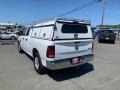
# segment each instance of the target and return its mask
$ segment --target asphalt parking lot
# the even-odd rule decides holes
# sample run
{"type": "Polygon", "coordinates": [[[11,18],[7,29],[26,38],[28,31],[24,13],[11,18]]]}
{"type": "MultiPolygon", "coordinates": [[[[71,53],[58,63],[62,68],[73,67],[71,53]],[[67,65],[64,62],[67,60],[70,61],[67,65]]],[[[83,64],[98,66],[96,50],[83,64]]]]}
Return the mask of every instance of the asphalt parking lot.
{"type": "Polygon", "coordinates": [[[95,47],[94,51],[95,55],[94,61],[91,62],[76,68],[72,69],[71,68],[67,69],[49,72],[47,74],[43,75],[39,75],[34,71],[32,59],[27,56],[28,55],[23,54],[19,54],[17,50],[17,45],[0,45],[0,90],[119,90],[120,88],[120,41],[117,41],[116,44],[97,43],[96,39],[95,42],[95,47]]]}

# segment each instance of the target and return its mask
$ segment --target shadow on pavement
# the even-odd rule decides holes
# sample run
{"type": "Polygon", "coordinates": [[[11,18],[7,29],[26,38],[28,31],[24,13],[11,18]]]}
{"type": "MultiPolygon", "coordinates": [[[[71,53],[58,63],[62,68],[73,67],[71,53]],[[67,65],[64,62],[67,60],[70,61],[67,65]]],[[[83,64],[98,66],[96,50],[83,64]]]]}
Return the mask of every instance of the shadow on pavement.
{"type": "Polygon", "coordinates": [[[25,54],[33,63],[33,58],[25,52],[23,51],[22,55],[23,54],[25,54]]]}
{"type": "MultiPolygon", "coordinates": [[[[94,70],[94,66],[92,64],[88,63],[78,66],[70,68],[63,69],[59,70],[48,70],[48,68],[46,74],[51,78],[56,81],[61,82],[59,81],[69,80],[70,79],[79,77],[88,73],[94,70]]],[[[32,57],[30,57],[27,53],[23,53],[32,61],[33,61],[32,57]]]]}
{"type": "Polygon", "coordinates": [[[88,73],[94,70],[94,66],[92,64],[88,63],[86,63],[86,64],[72,68],[65,69],[53,71],[50,71],[47,73],[49,77],[50,77],[54,80],[60,82],[58,81],[62,81],[74,78],[79,77],[88,73]]]}

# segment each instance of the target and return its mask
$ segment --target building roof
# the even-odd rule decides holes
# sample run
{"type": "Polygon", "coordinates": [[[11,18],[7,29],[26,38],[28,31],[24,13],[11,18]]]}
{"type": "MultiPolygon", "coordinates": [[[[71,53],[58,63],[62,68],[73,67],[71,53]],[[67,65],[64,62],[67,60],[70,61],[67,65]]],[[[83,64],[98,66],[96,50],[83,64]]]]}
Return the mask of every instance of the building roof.
{"type": "Polygon", "coordinates": [[[7,25],[5,26],[12,25],[16,25],[12,23],[0,23],[0,25],[7,25]]]}

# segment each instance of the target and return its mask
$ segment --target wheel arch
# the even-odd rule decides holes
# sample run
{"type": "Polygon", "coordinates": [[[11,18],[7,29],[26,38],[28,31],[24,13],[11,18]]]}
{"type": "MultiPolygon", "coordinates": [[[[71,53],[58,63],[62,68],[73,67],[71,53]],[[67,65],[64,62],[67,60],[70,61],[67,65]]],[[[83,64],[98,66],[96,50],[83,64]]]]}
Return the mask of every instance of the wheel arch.
{"type": "Polygon", "coordinates": [[[37,49],[35,48],[33,48],[32,53],[33,57],[37,51],[39,53],[37,49]]]}
{"type": "Polygon", "coordinates": [[[39,55],[41,59],[42,65],[46,67],[46,61],[42,59],[39,51],[37,50],[39,49],[33,48],[32,53],[33,59],[36,52],[39,54],[39,55]]]}

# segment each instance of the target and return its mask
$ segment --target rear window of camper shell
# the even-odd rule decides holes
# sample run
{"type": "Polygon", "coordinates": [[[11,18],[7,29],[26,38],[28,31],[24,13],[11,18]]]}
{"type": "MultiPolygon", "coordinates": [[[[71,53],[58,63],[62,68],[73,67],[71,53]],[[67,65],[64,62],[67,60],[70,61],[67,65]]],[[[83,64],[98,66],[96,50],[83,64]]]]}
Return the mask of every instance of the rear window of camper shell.
{"type": "Polygon", "coordinates": [[[61,31],[63,32],[61,33],[88,33],[88,30],[87,25],[77,24],[63,24],[62,27],[61,31]]]}

